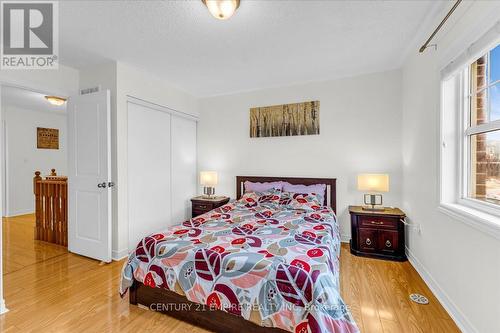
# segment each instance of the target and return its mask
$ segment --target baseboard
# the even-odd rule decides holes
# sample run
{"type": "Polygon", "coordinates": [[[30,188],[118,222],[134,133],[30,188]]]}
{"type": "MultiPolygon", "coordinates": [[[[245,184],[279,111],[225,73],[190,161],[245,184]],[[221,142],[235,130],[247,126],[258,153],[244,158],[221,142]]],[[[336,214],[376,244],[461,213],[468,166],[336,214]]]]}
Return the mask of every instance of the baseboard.
{"type": "Polygon", "coordinates": [[[350,243],[351,235],[341,234],[340,239],[342,243],[350,243]]]}
{"type": "Polygon", "coordinates": [[[478,332],[465,316],[454,303],[446,293],[436,281],[429,272],[413,254],[406,246],[406,253],[409,261],[424,281],[431,291],[454,321],[460,330],[465,333],[476,333],[478,332]]]}
{"type": "Polygon", "coordinates": [[[123,249],[118,251],[112,250],[112,259],[115,261],[119,261],[127,257],[128,257],[128,249],[123,249]]]}
{"type": "Polygon", "coordinates": [[[9,311],[6,307],[5,301],[4,299],[0,299],[0,315],[8,312],[9,311]]]}

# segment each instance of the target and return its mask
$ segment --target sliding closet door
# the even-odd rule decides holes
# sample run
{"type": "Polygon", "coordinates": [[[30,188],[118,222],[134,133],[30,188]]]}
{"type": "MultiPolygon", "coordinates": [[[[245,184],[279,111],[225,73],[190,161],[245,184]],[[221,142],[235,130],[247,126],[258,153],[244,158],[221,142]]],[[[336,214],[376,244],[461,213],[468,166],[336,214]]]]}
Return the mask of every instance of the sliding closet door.
{"type": "Polygon", "coordinates": [[[176,116],[172,116],[172,186],[172,224],[177,224],[191,217],[191,204],[190,200],[196,193],[197,182],[196,159],[196,138],[197,124],[194,120],[176,116]]]}
{"type": "Polygon", "coordinates": [[[128,101],[128,195],[129,217],[129,249],[134,249],[140,239],[149,234],[165,229],[171,220],[171,164],[171,114],[128,101]]]}

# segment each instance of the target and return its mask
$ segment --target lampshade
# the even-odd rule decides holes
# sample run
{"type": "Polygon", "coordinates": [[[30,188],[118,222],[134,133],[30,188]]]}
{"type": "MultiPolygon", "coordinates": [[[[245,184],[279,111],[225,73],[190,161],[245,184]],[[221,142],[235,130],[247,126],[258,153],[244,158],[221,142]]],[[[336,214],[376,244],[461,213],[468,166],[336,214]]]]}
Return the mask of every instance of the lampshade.
{"type": "Polygon", "coordinates": [[[213,171],[201,171],[200,174],[200,184],[204,186],[209,186],[211,187],[217,185],[218,181],[218,177],[217,172],[213,171]]]}
{"type": "Polygon", "coordinates": [[[357,178],[358,184],[358,190],[362,191],[379,192],[389,192],[389,175],[385,174],[359,174],[357,178]]]}
{"type": "Polygon", "coordinates": [[[225,20],[231,17],[239,6],[240,4],[240,0],[201,0],[207,7],[210,13],[216,18],[221,20],[225,20]]]}

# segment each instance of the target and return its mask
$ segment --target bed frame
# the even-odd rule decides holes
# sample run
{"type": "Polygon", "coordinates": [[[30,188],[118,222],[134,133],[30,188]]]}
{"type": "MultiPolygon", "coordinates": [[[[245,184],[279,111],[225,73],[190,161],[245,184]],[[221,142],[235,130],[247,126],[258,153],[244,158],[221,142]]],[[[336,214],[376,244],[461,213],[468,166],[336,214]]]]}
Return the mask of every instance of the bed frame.
{"type": "MultiPolygon", "coordinates": [[[[203,305],[189,301],[183,296],[168,290],[148,287],[135,280],[133,284],[129,289],[129,300],[130,304],[142,306],[155,311],[163,313],[175,318],[194,325],[217,332],[224,333],[244,332],[267,333],[285,333],[286,331],[276,328],[262,327],[235,315],[219,310],[213,310],[203,305]]],[[[237,198],[239,199],[243,192],[243,185],[244,181],[259,182],[286,181],[292,184],[302,184],[306,185],[321,184],[326,184],[327,187],[324,204],[330,206],[336,213],[336,179],[318,178],[272,177],[243,176],[236,176],[236,186],[237,198]]]]}
{"type": "Polygon", "coordinates": [[[200,304],[189,301],[186,297],[165,289],[147,287],[141,283],[134,281],[133,286],[129,288],[130,300],[130,304],[146,307],[150,310],[163,313],[182,321],[200,327],[216,332],[225,333],[232,333],[237,332],[242,333],[246,332],[265,333],[285,333],[286,331],[276,328],[262,327],[239,316],[235,315],[219,310],[212,310],[208,307],[200,304]]]}
{"type": "Polygon", "coordinates": [[[273,182],[280,181],[287,182],[294,185],[300,184],[304,185],[308,185],[323,184],[327,185],[326,191],[326,195],[324,197],[324,206],[330,206],[336,214],[336,178],[310,178],[288,177],[272,177],[250,176],[236,176],[236,187],[237,199],[240,199],[244,191],[243,184],[245,181],[256,182],[273,182]]]}

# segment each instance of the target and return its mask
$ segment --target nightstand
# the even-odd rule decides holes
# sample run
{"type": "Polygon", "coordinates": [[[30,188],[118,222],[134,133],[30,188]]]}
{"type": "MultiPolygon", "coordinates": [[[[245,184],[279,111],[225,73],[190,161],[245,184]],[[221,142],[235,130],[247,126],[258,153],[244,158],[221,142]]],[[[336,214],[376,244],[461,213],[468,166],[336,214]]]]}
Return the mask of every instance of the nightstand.
{"type": "Polygon", "coordinates": [[[218,196],[211,198],[206,198],[202,196],[198,196],[191,199],[192,205],[192,217],[197,217],[195,216],[201,215],[214,209],[224,205],[229,202],[230,198],[225,196],[218,196]]]}
{"type": "Polygon", "coordinates": [[[406,216],[404,212],[397,208],[388,208],[383,211],[375,211],[363,210],[361,206],[349,206],[349,210],[351,217],[351,238],[350,245],[351,253],[362,256],[399,261],[403,261],[407,260],[405,252],[405,230],[403,221],[406,216]]]}

